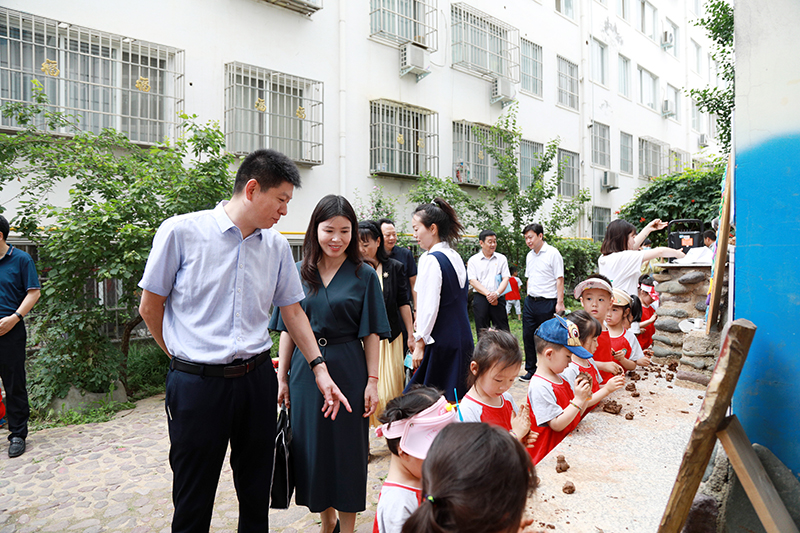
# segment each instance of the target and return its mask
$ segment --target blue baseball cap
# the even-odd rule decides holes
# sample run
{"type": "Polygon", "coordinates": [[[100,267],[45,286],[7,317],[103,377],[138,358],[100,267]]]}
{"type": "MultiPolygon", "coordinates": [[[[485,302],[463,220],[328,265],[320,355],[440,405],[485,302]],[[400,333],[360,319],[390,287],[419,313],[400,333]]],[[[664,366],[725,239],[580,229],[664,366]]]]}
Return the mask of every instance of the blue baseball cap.
{"type": "Polygon", "coordinates": [[[580,335],[578,327],[572,322],[556,315],[555,317],[541,324],[536,331],[535,335],[548,342],[566,347],[570,352],[579,357],[584,359],[588,359],[594,356],[580,344],[580,335]]]}

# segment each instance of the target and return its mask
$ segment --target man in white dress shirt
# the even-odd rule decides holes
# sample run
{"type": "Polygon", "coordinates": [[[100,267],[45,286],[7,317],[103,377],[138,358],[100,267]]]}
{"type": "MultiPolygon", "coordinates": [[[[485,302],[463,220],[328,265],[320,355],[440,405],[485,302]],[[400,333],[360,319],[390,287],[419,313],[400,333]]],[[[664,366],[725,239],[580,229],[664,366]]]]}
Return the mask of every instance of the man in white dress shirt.
{"type": "Polygon", "coordinates": [[[526,258],[527,295],[523,309],[523,340],[525,352],[525,366],[526,374],[520,377],[520,381],[530,381],[537,368],[536,351],[534,345],[534,335],[540,325],[565,310],[564,301],[564,277],[563,258],[558,250],[544,242],[542,224],[534,223],[524,227],[523,233],[526,243],[530,250],[526,258]]]}
{"type": "Polygon", "coordinates": [[[467,271],[470,284],[473,290],[473,299],[472,304],[476,330],[479,338],[483,329],[488,328],[492,325],[496,328],[509,331],[508,317],[505,308],[505,299],[502,295],[508,284],[510,273],[506,257],[502,254],[496,252],[497,242],[496,232],[490,230],[483,230],[479,236],[481,251],[469,258],[467,266],[467,271]]]}

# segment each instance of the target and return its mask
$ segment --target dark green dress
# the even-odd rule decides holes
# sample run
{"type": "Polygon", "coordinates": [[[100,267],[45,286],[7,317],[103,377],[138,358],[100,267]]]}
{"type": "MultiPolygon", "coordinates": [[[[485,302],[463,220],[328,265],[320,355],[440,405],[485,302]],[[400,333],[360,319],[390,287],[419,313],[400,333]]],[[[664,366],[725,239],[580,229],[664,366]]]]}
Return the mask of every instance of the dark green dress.
{"type": "MultiPolygon", "coordinates": [[[[364,391],[368,379],[365,355],[361,339],[375,332],[381,338],[389,338],[390,330],[381,290],[375,269],[364,263],[358,268],[349,260],[345,260],[326,288],[322,284],[315,295],[304,285],[306,297],[301,303],[316,336],[335,340],[320,348],[331,377],[349,401],[353,412],[349,414],[342,406],[334,422],[322,415],[323,398],[304,357],[296,347],[292,357],[289,380],[291,403],[290,415],[293,432],[292,453],[295,470],[296,491],[295,500],[297,504],[307,506],[311,512],[320,512],[331,507],[343,512],[359,512],[365,510],[369,440],[369,419],[364,417],[364,391]]],[[[287,331],[277,308],[270,322],[270,330],[287,331]]]]}

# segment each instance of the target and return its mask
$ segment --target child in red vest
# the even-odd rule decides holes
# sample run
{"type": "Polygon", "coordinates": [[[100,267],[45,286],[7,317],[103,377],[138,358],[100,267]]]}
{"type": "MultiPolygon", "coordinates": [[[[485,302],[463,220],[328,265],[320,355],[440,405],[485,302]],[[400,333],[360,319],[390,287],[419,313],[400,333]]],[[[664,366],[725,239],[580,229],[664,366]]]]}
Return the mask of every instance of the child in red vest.
{"type": "Polygon", "coordinates": [[[512,306],[515,310],[516,314],[516,319],[519,320],[522,314],[521,311],[521,294],[519,289],[522,284],[521,280],[517,275],[519,270],[515,267],[510,267],[510,272],[511,276],[509,279],[510,292],[505,295],[507,316],[511,313],[512,306]]]}
{"type": "Polygon", "coordinates": [[[537,369],[529,384],[528,399],[531,411],[531,431],[539,434],[532,448],[527,449],[535,465],[540,461],[578,424],[592,394],[590,384],[585,381],[576,382],[574,389],[561,375],[570,363],[572,354],[584,359],[590,359],[593,355],[581,346],[577,326],[572,322],[557,316],[542,324],[537,330],[534,338],[537,355],[537,369]]]}
{"type": "MultiPolygon", "coordinates": [[[[624,376],[619,374],[604,381],[593,359],[583,359],[573,353],[571,362],[562,375],[573,385],[580,373],[585,373],[592,377],[591,389],[592,396],[587,405],[587,411],[591,410],[601,401],[609,395],[624,386],[624,376]]],[[[579,329],[581,345],[592,354],[597,349],[597,340],[602,332],[602,324],[585,310],[579,310],[568,315],[566,319],[572,321],[579,329]]]]}
{"type": "Polygon", "coordinates": [[[377,510],[373,526],[373,533],[400,533],[405,522],[418,506],[422,499],[421,482],[422,465],[429,447],[440,430],[455,420],[456,410],[449,405],[439,391],[431,387],[415,386],[406,393],[389,401],[379,419],[384,424],[377,428],[377,437],[385,437],[391,454],[389,472],[379,495],[377,510]]]}
{"type": "Polygon", "coordinates": [[[483,422],[498,426],[508,431],[524,445],[532,445],[538,435],[530,430],[530,417],[527,402],[520,411],[508,390],[515,383],[523,358],[517,339],[508,332],[491,328],[484,331],[475,347],[470,365],[470,372],[467,378],[467,385],[471,387],[459,404],[463,422],[483,422]]]}
{"type": "Polygon", "coordinates": [[[613,289],[612,306],[606,319],[613,357],[626,370],[632,370],[639,366],[646,366],[650,364],[650,359],[644,356],[642,349],[632,332],[626,326],[634,320],[631,309],[632,297],[619,289],[613,289]]]}
{"type": "Polygon", "coordinates": [[[599,370],[603,382],[607,382],[614,376],[623,372],[622,367],[613,359],[609,336],[604,322],[611,306],[612,294],[612,286],[607,277],[596,273],[591,275],[585,280],[578,284],[574,291],[574,297],[580,301],[584,309],[603,325],[603,330],[597,340],[597,348],[592,352],[595,364],[599,370]]]}
{"type": "Polygon", "coordinates": [[[644,275],[639,278],[638,295],[642,305],[642,315],[640,324],[640,332],[637,338],[640,345],[643,350],[647,350],[652,348],[653,338],[655,331],[654,323],[657,317],[656,310],[658,302],[657,299],[658,294],[655,289],[655,281],[650,275],[644,275]]]}

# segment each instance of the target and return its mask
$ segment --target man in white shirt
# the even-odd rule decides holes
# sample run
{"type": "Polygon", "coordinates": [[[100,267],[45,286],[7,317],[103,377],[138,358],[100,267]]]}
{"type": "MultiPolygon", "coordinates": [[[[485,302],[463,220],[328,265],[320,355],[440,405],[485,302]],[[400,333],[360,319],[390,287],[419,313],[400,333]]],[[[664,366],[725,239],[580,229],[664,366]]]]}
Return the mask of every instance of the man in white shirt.
{"type": "Polygon", "coordinates": [[[526,258],[527,295],[523,309],[523,340],[525,352],[525,366],[526,374],[520,377],[521,381],[530,381],[537,368],[536,353],[533,336],[540,325],[554,316],[564,312],[564,277],[563,258],[558,250],[544,242],[542,224],[534,223],[524,227],[523,233],[527,246],[531,249],[526,258]]]}
{"type": "Polygon", "coordinates": [[[469,282],[473,290],[473,309],[476,331],[479,337],[482,330],[493,324],[495,328],[510,331],[505,306],[505,299],[502,295],[506,288],[510,277],[509,267],[505,256],[495,252],[497,245],[496,233],[491,230],[485,230],[480,233],[479,238],[481,252],[474,255],[468,260],[467,271],[469,282]]]}

